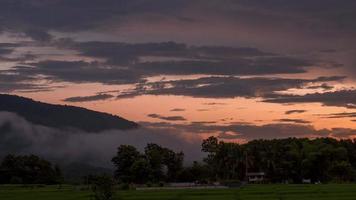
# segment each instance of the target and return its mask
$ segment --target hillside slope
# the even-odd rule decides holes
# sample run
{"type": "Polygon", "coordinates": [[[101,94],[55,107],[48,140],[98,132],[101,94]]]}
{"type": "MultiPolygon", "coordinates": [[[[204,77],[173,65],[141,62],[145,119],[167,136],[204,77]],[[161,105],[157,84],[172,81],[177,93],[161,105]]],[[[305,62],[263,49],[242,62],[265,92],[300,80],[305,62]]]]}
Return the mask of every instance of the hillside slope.
{"type": "Polygon", "coordinates": [[[106,130],[113,130],[111,129],[124,130],[133,129],[139,127],[136,123],[114,115],[94,111],[79,107],[49,104],[36,101],[31,99],[18,96],[4,94],[0,94],[0,111],[5,111],[15,113],[23,117],[27,120],[35,124],[63,129],[68,128],[78,129],[90,132],[98,132],[106,130]]]}

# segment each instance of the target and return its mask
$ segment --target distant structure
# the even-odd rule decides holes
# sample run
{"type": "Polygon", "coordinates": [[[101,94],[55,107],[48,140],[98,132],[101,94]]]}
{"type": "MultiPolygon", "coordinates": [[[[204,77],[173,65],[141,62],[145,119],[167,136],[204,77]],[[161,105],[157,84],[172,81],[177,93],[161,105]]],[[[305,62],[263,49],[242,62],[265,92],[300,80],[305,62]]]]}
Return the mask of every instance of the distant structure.
{"type": "Polygon", "coordinates": [[[253,173],[247,173],[247,179],[249,183],[263,183],[265,180],[265,173],[263,172],[257,172],[253,173]]]}
{"type": "Polygon", "coordinates": [[[304,184],[311,184],[312,183],[311,179],[303,179],[302,182],[304,184]]]}

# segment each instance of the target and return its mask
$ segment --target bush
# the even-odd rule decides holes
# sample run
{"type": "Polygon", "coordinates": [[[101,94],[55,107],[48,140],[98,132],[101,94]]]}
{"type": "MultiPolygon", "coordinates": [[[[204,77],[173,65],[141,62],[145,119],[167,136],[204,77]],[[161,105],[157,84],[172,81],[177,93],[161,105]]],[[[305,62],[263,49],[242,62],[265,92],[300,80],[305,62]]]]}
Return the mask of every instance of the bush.
{"type": "Polygon", "coordinates": [[[146,187],[152,187],[153,185],[153,183],[149,181],[149,182],[146,183],[146,187]]]}
{"type": "Polygon", "coordinates": [[[97,200],[112,200],[115,192],[115,187],[114,189],[115,184],[114,180],[109,176],[103,175],[104,176],[99,176],[95,177],[92,183],[92,188],[91,188],[94,194],[94,199],[97,200]]]}
{"type": "Polygon", "coordinates": [[[158,186],[160,187],[164,187],[165,185],[165,183],[163,182],[159,182],[158,186]]]}
{"type": "Polygon", "coordinates": [[[10,182],[10,184],[22,184],[23,182],[23,181],[21,177],[13,176],[15,177],[11,177],[10,182]]]}
{"type": "Polygon", "coordinates": [[[226,181],[222,181],[221,184],[228,187],[241,187],[242,185],[241,181],[239,180],[224,180],[226,181]]]}
{"type": "Polygon", "coordinates": [[[119,190],[129,190],[130,189],[130,185],[127,183],[123,183],[119,185],[119,190]]]}

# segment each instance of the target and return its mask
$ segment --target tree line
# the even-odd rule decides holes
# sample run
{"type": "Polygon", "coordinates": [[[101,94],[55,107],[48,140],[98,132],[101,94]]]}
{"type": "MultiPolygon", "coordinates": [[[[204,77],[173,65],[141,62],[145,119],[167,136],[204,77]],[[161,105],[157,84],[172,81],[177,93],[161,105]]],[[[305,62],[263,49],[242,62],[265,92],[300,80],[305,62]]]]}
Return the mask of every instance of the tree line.
{"type": "Polygon", "coordinates": [[[60,169],[58,165],[53,166],[50,162],[39,157],[34,155],[24,156],[20,155],[6,155],[3,159],[0,165],[0,184],[57,184],[63,182],[62,174],[60,169]]]}
{"type": "Polygon", "coordinates": [[[356,140],[339,140],[328,138],[309,139],[305,138],[300,139],[296,138],[265,140],[254,140],[245,144],[241,144],[221,141],[215,137],[210,137],[202,142],[201,150],[207,154],[202,162],[195,162],[188,166],[183,166],[184,154],[160,146],[156,144],[148,144],[143,153],[139,152],[135,147],[127,145],[121,145],[118,149],[117,154],[112,160],[116,167],[115,176],[120,182],[129,183],[136,183],[140,184],[148,182],[190,182],[194,181],[199,182],[232,181],[230,180],[241,181],[246,180],[246,173],[257,172],[264,172],[266,182],[275,183],[302,183],[305,178],[313,182],[351,182],[356,181],[356,140]]]}
{"type": "MultiPolygon", "coordinates": [[[[246,173],[257,172],[264,172],[266,182],[273,183],[302,183],[304,179],[308,179],[312,182],[356,182],[356,140],[339,140],[328,138],[309,139],[305,138],[296,138],[265,140],[254,140],[245,144],[241,144],[222,141],[215,137],[204,139],[201,145],[201,149],[205,154],[205,158],[201,161],[196,161],[190,164],[184,164],[184,153],[175,151],[157,144],[148,144],[142,152],[130,145],[119,145],[116,155],[112,159],[115,169],[114,177],[117,183],[132,184],[162,184],[166,182],[197,182],[202,183],[232,181],[246,181],[246,173]]],[[[52,164],[48,161],[33,155],[25,156],[7,155],[0,163],[0,184],[8,183],[25,184],[55,184],[63,182],[62,173],[58,166],[52,164]]]]}

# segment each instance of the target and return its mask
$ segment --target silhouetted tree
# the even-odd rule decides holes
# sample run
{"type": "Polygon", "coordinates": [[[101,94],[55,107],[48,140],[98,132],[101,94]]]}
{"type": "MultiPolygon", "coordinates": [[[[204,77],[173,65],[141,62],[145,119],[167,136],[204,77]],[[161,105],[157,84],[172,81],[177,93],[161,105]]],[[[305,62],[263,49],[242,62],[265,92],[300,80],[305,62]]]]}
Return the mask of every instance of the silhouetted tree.
{"type": "Polygon", "coordinates": [[[27,184],[55,184],[60,183],[63,179],[59,167],[53,167],[51,163],[34,155],[24,156],[8,155],[2,160],[0,167],[0,177],[1,183],[15,183],[20,184],[18,183],[27,184]]]}
{"type": "Polygon", "coordinates": [[[118,149],[116,156],[112,159],[112,161],[116,167],[115,176],[119,181],[124,182],[129,182],[133,181],[133,176],[131,172],[132,168],[132,166],[140,157],[140,152],[138,152],[136,148],[130,145],[121,145],[118,149]]]}

